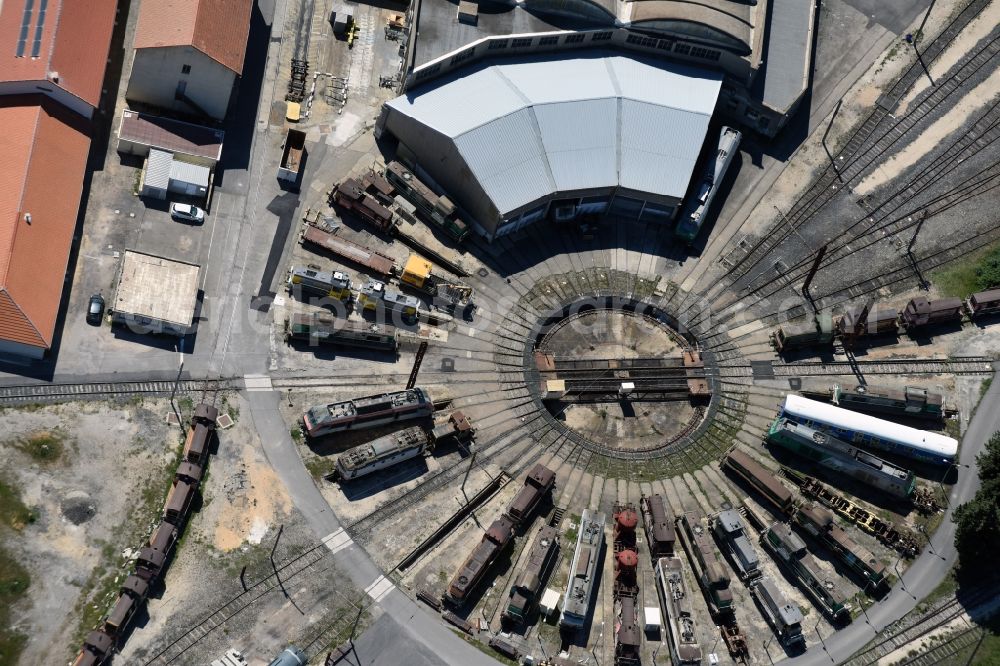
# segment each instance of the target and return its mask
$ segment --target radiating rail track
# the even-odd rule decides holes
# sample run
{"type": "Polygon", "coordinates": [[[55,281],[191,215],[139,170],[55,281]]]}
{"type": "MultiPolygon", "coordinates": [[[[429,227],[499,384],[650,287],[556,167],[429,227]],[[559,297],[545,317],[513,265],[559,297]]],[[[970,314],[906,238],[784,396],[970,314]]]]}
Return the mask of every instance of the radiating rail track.
{"type": "Polygon", "coordinates": [[[0,406],[67,401],[72,400],[100,400],[141,396],[164,396],[173,393],[216,392],[224,390],[241,388],[238,382],[228,379],[214,380],[181,380],[177,382],[168,380],[74,383],[46,383],[0,386],[0,406]]]}

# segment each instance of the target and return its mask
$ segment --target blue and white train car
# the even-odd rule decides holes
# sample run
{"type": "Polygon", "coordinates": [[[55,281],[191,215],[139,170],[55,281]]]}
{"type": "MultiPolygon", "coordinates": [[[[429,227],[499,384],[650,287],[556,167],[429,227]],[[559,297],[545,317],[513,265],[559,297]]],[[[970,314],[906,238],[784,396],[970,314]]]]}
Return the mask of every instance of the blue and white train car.
{"type": "Polygon", "coordinates": [[[957,453],[959,443],[954,438],[898,424],[824,403],[811,400],[798,395],[790,394],[786,396],[780,415],[790,420],[829,433],[842,440],[923,461],[935,464],[952,464],[957,453]]]}

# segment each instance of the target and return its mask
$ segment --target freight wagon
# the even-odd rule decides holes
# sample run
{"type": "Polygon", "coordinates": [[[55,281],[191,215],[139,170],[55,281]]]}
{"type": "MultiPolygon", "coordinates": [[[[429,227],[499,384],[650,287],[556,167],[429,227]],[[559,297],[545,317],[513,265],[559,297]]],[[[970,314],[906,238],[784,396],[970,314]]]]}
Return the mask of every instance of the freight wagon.
{"type": "Polygon", "coordinates": [[[700,664],[702,660],[702,650],[697,638],[697,632],[688,581],[682,560],[672,555],[657,560],[654,572],[659,600],[666,616],[672,659],[677,666],[700,664]]]}
{"type": "Polygon", "coordinates": [[[666,500],[661,494],[640,498],[640,510],[643,516],[644,528],[651,556],[654,562],[659,558],[673,554],[676,537],[674,526],[675,519],[666,504],[666,500]]]}
{"type": "Polygon", "coordinates": [[[897,335],[899,331],[898,320],[899,313],[894,306],[889,306],[873,301],[869,301],[864,304],[849,308],[843,317],[838,320],[837,328],[838,334],[846,340],[868,336],[890,335],[897,335]]]}
{"type": "Polygon", "coordinates": [[[780,415],[788,419],[828,433],[841,440],[877,449],[934,464],[951,465],[957,453],[958,443],[954,438],[905,426],[805,398],[790,393],[785,399],[780,415]]]}
{"type": "Polygon", "coordinates": [[[568,632],[574,632],[584,627],[596,589],[595,580],[604,544],[604,536],[605,514],[584,508],[578,530],[578,538],[570,569],[570,576],[559,621],[560,628],[568,632]]]}
{"type": "Polygon", "coordinates": [[[428,453],[431,449],[432,443],[425,430],[417,425],[376,439],[348,450],[338,456],[333,473],[326,478],[333,480],[346,481],[365,476],[428,453]]]}
{"type": "Polygon", "coordinates": [[[900,314],[900,323],[909,330],[923,326],[956,322],[961,322],[963,305],[962,300],[958,298],[937,299],[932,301],[924,297],[918,297],[911,300],[900,314]]]}
{"type": "Polygon", "coordinates": [[[917,483],[913,472],[897,466],[859,449],[828,434],[783,418],[777,418],[767,433],[768,441],[833,471],[848,476],[896,497],[903,498],[912,497],[917,483]]]}
{"type": "Polygon", "coordinates": [[[538,505],[544,496],[551,491],[555,484],[555,472],[541,464],[536,464],[529,473],[522,488],[508,506],[506,512],[508,516],[518,524],[524,523],[538,505]]]}
{"type": "Polygon", "coordinates": [[[734,448],[727,453],[722,464],[724,468],[730,470],[767,498],[779,511],[786,513],[793,509],[793,497],[792,492],[758,462],[743,452],[734,448]]]}
{"type": "Polygon", "coordinates": [[[789,525],[781,522],[772,525],[761,534],[761,544],[789,573],[805,594],[826,614],[835,622],[850,619],[850,608],[846,602],[846,596],[835,581],[826,577],[812,556],[807,552],[805,542],[794,533],[789,525]]]}
{"type": "Polygon", "coordinates": [[[502,615],[502,619],[510,623],[523,622],[536,605],[544,588],[545,581],[559,552],[559,534],[556,528],[546,525],[539,530],[529,553],[528,562],[509,592],[509,601],[502,615]]]}
{"type": "Polygon", "coordinates": [[[995,314],[1000,311],[1000,289],[993,289],[972,294],[966,302],[966,307],[970,317],[974,318],[978,316],[995,314]]]}
{"type": "Polygon", "coordinates": [[[741,134],[738,130],[725,126],[721,128],[716,152],[708,161],[694,194],[684,208],[680,216],[675,233],[676,237],[691,245],[699,233],[727,171],[734,157],[738,152],[741,134]]]}
{"type": "Polygon", "coordinates": [[[831,313],[827,311],[819,313],[805,324],[797,325],[788,324],[778,328],[771,337],[775,349],[780,353],[820,346],[830,345],[834,338],[833,322],[831,313]]]}
{"type": "Polygon", "coordinates": [[[395,351],[398,346],[398,333],[396,327],[386,324],[378,324],[367,322],[356,322],[321,313],[295,313],[286,318],[284,327],[286,340],[295,340],[306,341],[312,344],[320,344],[366,348],[384,351],[395,351]]]}
{"type": "Polygon", "coordinates": [[[312,439],[341,431],[366,429],[396,421],[403,421],[426,417],[432,414],[434,410],[433,403],[427,391],[421,388],[414,388],[312,407],[303,414],[303,428],[306,435],[312,439]]]}
{"type": "Polygon", "coordinates": [[[730,587],[730,581],[725,568],[708,534],[703,517],[697,510],[684,513],[678,520],[679,535],[693,569],[696,579],[703,591],[713,616],[733,613],[733,593],[730,587]]]}
{"type": "Polygon", "coordinates": [[[341,258],[368,269],[381,276],[388,277],[394,274],[397,268],[393,259],[376,251],[342,237],[336,234],[307,223],[300,238],[302,245],[311,244],[321,248],[341,258]]]}
{"type": "Polygon", "coordinates": [[[396,224],[395,218],[390,210],[381,204],[372,196],[366,192],[364,186],[354,178],[348,178],[335,186],[330,197],[331,202],[351,211],[366,222],[383,231],[391,231],[396,224]]]}
{"type": "Polygon", "coordinates": [[[451,581],[446,594],[448,601],[457,605],[462,603],[468,599],[470,593],[482,579],[486,572],[513,540],[513,530],[515,522],[505,515],[494,521],[484,534],[481,541],[475,548],[459,569],[451,581]]]}
{"type": "Polygon", "coordinates": [[[615,619],[615,666],[638,666],[640,662],[641,634],[638,623],[638,609],[636,605],[636,598],[632,596],[616,597],[614,605],[615,619]]]}
{"type": "Polygon", "coordinates": [[[103,631],[91,631],[84,640],[84,644],[82,649],[71,666],[96,666],[105,662],[110,655],[115,645],[115,639],[103,631]]]}
{"type": "Polygon", "coordinates": [[[943,396],[917,387],[905,387],[903,391],[875,387],[868,385],[857,385],[852,388],[845,388],[835,385],[832,391],[832,401],[834,405],[861,412],[916,417],[937,420],[943,419],[943,396]]]}

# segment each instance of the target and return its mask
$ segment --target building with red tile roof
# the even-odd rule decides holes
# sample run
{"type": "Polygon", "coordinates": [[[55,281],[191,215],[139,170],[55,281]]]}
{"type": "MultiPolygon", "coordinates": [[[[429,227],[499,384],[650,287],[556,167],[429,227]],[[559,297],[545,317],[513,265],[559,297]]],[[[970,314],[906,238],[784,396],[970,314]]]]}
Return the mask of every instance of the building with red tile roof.
{"type": "Polygon", "coordinates": [[[144,0],[140,5],[134,41],[135,52],[126,96],[128,100],[179,113],[205,116],[219,120],[224,119],[235,84],[242,73],[254,0],[144,0]]]}
{"type": "Polygon", "coordinates": [[[99,105],[108,54],[117,8],[117,0],[7,0],[0,4],[0,86],[0,95],[44,93],[68,108],[88,118],[99,105]]]}
{"type": "Polygon", "coordinates": [[[90,145],[89,122],[43,95],[0,97],[0,154],[4,155],[0,185],[0,352],[40,358],[52,345],[74,231],[77,220],[90,145]]]}

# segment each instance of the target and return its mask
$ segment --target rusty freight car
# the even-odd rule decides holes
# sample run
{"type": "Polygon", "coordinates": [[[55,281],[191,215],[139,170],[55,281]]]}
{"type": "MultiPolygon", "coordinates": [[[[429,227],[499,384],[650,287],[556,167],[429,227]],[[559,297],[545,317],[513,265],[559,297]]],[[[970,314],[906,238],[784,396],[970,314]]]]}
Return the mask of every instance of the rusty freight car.
{"type": "Polygon", "coordinates": [[[657,494],[640,498],[640,510],[643,516],[644,528],[651,556],[654,562],[659,558],[673,554],[676,540],[676,534],[674,526],[675,519],[667,505],[664,496],[657,494]]]}
{"type": "Polygon", "coordinates": [[[555,484],[555,472],[541,464],[536,464],[529,473],[522,488],[508,506],[506,513],[515,524],[521,524],[528,518],[546,494],[551,491],[555,484]]]}
{"type": "Polygon", "coordinates": [[[513,540],[513,530],[515,523],[505,514],[493,522],[483,535],[482,539],[462,565],[450,582],[445,598],[452,603],[457,605],[466,601],[472,591],[479,583],[488,569],[513,540]]]}

